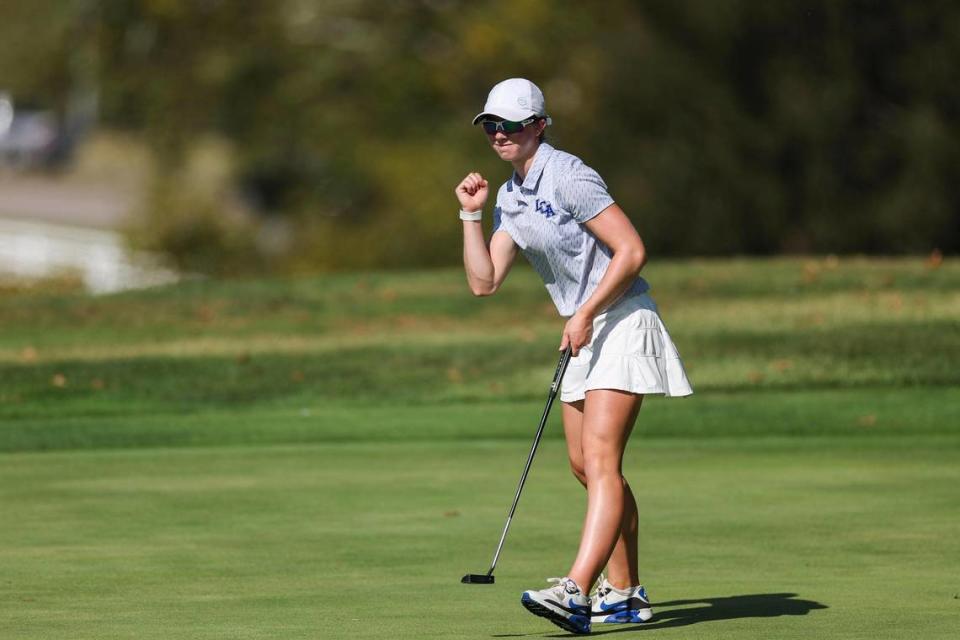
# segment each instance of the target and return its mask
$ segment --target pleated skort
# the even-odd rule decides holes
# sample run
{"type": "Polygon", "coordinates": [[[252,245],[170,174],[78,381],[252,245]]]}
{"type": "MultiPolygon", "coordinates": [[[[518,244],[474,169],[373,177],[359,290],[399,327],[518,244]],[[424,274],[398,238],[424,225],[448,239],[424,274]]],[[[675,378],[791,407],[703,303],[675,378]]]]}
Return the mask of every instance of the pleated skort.
{"type": "Polygon", "coordinates": [[[656,304],[648,294],[628,294],[594,318],[593,334],[589,344],[581,348],[577,356],[571,359],[562,382],[560,401],[573,402],[584,399],[586,391],[598,389],[613,389],[639,394],[661,394],[671,397],[689,396],[693,392],[679,354],[658,312],[656,304]]]}

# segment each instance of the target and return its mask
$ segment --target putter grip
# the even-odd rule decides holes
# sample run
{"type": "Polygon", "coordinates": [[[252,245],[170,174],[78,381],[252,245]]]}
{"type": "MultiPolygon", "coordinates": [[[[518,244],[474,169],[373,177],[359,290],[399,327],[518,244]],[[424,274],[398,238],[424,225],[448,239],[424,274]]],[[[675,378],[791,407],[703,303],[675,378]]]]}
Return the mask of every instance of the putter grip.
{"type": "Polygon", "coordinates": [[[551,394],[555,395],[558,391],[564,374],[572,354],[571,347],[566,348],[561,355],[553,379],[550,390],[551,394]]]}

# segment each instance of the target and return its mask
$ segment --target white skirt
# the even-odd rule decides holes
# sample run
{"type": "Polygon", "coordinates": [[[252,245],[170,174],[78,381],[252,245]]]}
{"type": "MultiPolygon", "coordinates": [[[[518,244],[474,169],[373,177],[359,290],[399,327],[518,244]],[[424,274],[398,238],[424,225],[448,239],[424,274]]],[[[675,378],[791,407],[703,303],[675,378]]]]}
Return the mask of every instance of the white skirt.
{"type": "Polygon", "coordinates": [[[584,399],[586,391],[597,389],[613,389],[639,394],[661,394],[671,397],[689,396],[693,393],[678,352],[657,310],[656,303],[646,293],[628,295],[594,318],[592,339],[589,344],[581,348],[577,356],[571,359],[562,382],[560,398],[564,402],[574,402],[584,399]]]}

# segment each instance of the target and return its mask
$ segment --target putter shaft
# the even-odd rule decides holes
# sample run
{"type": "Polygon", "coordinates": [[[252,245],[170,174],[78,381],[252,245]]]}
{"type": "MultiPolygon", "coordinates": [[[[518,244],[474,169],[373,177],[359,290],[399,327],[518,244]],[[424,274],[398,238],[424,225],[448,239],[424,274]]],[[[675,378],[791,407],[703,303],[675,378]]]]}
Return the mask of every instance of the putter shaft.
{"type": "Polygon", "coordinates": [[[550,389],[545,407],[533,442],[512,504],[489,570],[486,575],[491,577],[498,561],[498,560],[521,494],[539,444],[554,400],[558,393],[562,379],[571,356],[571,350],[569,346],[561,355],[550,389]]]}

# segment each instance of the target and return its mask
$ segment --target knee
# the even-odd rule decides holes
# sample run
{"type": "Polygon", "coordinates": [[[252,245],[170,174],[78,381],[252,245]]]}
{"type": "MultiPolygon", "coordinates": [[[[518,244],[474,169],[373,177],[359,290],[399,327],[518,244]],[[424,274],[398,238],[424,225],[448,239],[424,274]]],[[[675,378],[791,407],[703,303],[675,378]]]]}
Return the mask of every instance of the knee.
{"type": "Polygon", "coordinates": [[[583,486],[587,486],[587,476],[583,464],[570,460],[570,468],[572,473],[575,477],[583,486]]]}
{"type": "Polygon", "coordinates": [[[619,456],[615,455],[610,455],[603,452],[598,452],[597,454],[585,455],[582,470],[586,481],[595,480],[601,478],[605,478],[614,477],[622,479],[619,456]]]}

